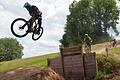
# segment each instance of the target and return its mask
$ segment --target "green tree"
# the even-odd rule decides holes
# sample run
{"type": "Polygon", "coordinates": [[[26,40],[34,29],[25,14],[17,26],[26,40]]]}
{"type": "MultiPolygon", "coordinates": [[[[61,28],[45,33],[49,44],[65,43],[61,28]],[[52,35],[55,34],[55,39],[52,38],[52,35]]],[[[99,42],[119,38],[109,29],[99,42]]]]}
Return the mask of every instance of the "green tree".
{"type": "MultiPolygon", "coordinates": [[[[69,7],[70,14],[68,15],[67,16],[67,22],[65,27],[65,31],[66,37],[68,41],[67,41],[63,39],[60,40],[64,41],[61,43],[65,43],[63,42],[66,41],[68,43],[67,46],[72,46],[77,44],[82,43],[84,37],[84,33],[85,35],[86,33],[90,35],[93,39],[94,43],[99,42],[100,42],[103,37],[104,40],[104,38],[108,39],[111,38],[108,33],[107,31],[111,28],[111,30],[112,28],[117,35],[118,33],[118,31],[116,27],[117,21],[119,18],[119,10],[117,6],[116,5],[116,0],[81,0],[78,2],[77,2],[74,0],[72,4],[69,7]]],[[[63,44],[65,47],[66,45],[67,44],[63,44]]]]}
{"type": "Polygon", "coordinates": [[[60,41],[61,45],[62,43],[61,47],[69,47],[69,45],[68,41],[69,41],[67,37],[67,33],[66,35],[65,33],[60,41]]]}
{"type": "Polygon", "coordinates": [[[10,38],[1,38],[0,41],[0,61],[5,61],[17,59],[22,58],[23,54],[22,49],[23,51],[23,46],[20,44],[19,43],[16,39],[10,38]]]}
{"type": "Polygon", "coordinates": [[[68,40],[70,46],[75,45],[82,42],[83,35],[86,33],[92,33],[93,29],[92,25],[93,26],[92,22],[91,11],[90,3],[91,5],[91,0],[82,0],[78,2],[75,1],[71,4],[69,8],[70,12],[70,15],[67,16],[67,23],[65,29],[65,31],[68,36],[69,42],[68,40]]]}
{"type": "Polygon", "coordinates": [[[101,27],[102,31],[106,34],[107,34],[107,29],[108,31],[111,27],[113,29],[117,36],[119,34],[118,29],[117,31],[116,24],[119,22],[117,22],[119,18],[119,10],[117,6],[116,5],[116,0],[93,0],[94,5],[93,6],[94,18],[93,16],[94,21],[93,22],[95,23],[95,27],[98,27],[96,28],[101,27]]]}

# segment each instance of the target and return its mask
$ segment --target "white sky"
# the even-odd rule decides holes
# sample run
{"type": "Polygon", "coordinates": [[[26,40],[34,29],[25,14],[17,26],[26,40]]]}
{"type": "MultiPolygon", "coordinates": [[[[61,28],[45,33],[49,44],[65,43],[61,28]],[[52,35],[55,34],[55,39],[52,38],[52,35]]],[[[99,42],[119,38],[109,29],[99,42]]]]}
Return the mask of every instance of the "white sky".
{"type": "Polygon", "coordinates": [[[59,45],[60,45],[59,41],[64,33],[64,29],[66,22],[66,15],[70,14],[69,13],[69,5],[74,1],[72,0],[0,0],[0,28],[1,26],[0,33],[0,38],[9,37],[15,38],[22,44],[24,48],[23,52],[24,54],[23,58],[35,56],[46,54],[46,53],[59,52],[59,45]],[[44,28],[44,32],[42,36],[39,40],[35,41],[32,40],[32,38],[31,34],[28,34],[26,37],[22,38],[18,38],[14,36],[11,32],[10,27],[13,20],[20,17],[27,19],[31,18],[30,17],[29,14],[25,8],[23,8],[23,6],[25,2],[29,2],[31,4],[35,5],[41,10],[43,14],[43,18],[42,25],[44,28]]]}
{"type": "Polygon", "coordinates": [[[24,48],[23,52],[24,54],[23,58],[34,56],[42,55],[47,53],[58,52],[59,52],[59,44],[60,46],[59,40],[61,39],[64,32],[64,29],[66,21],[66,15],[69,14],[69,6],[72,2],[74,0],[0,0],[0,25],[1,29],[0,30],[0,38],[8,37],[12,38],[16,38],[20,43],[21,44],[22,44],[24,48]],[[27,19],[31,18],[30,17],[29,14],[25,8],[23,8],[23,6],[25,2],[29,2],[31,4],[35,5],[41,10],[43,14],[43,18],[42,25],[44,28],[44,32],[42,36],[39,40],[35,41],[32,40],[32,38],[31,34],[28,34],[26,37],[22,38],[18,38],[14,36],[11,32],[10,27],[13,20],[20,17],[27,19]]]}

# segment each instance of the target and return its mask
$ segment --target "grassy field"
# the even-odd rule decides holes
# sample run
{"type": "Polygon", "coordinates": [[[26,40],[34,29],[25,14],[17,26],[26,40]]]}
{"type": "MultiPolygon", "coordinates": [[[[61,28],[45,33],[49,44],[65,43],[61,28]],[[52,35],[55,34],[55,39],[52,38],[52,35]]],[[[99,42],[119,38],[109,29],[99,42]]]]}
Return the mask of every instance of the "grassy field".
{"type": "Polygon", "coordinates": [[[110,49],[110,53],[113,53],[120,54],[120,47],[118,47],[110,49]]]}
{"type": "Polygon", "coordinates": [[[21,59],[10,61],[0,62],[0,72],[4,72],[16,69],[22,67],[28,67],[32,66],[41,67],[42,68],[47,66],[47,58],[55,58],[60,56],[60,54],[58,53],[55,53],[51,54],[40,56],[23,59],[21,59]]]}
{"type": "MultiPolygon", "coordinates": [[[[16,69],[22,67],[28,67],[32,66],[41,67],[39,68],[47,67],[47,58],[53,58],[60,57],[60,54],[58,53],[51,53],[53,54],[49,54],[41,56],[33,57],[24,59],[20,59],[11,61],[0,62],[0,72],[4,72],[16,69]]],[[[102,44],[97,44],[92,46],[92,49],[97,50],[97,51],[101,49],[101,48],[105,48],[105,45],[109,43],[100,43],[102,44]]],[[[115,47],[117,48],[112,48],[110,49],[110,53],[113,53],[111,54],[116,53],[117,53],[119,57],[120,55],[119,56],[120,52],[120,47],[115,47]]]]}

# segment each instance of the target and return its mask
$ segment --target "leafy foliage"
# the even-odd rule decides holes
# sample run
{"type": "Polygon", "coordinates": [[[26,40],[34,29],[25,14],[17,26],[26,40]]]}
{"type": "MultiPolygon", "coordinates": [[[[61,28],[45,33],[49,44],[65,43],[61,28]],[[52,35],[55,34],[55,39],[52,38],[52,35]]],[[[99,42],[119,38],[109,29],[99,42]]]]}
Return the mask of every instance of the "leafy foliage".
{"type": "Polygon", "coordinates": [[[111,78],[111,75],[113,78],[112,74],[118,73],[116,72],[120,69],[120,65],[119,62],[112,56],[114,55],[111,55],[107,56],[102,54],[98,54],[97,57],[98,71],[96,76],[94,80],[107,80],[107,78],[111,78]]]}
{"type": "Polygon", "coordinates": [[[94,80],[104,80],[104,75],[105,75],[102,71],[98,71],[96,76],[94,80]]]}
{"type": "Polygon", "coordinates": [[[23,51],[23,46],[20,44],[19,43],[16,39],[10,38],[3,38],[1,39],[0,40],[0,61],[6,61],[10,60],[17,59],[21,58],[23,54],[22,49],[23,51]]]}
{"type": "Polygon", "coordinates": [[[84,36],[85,33],[89,34],[92,38],[94,42],[95,43],[102,42],[100,41],[104,42],[107,39],[111,39],[111,38],[108,32],[106,32],[110,29],[112,29],[116,34],[117,35],[119,34],[118,29],[117,31],[116,24],[119,22],[117,22],[119,18],[119,10],[116,4],[116,0],[106,0],[108,1],[104,0],[81,0],[78,2],[74,0],[72,4],[69,7],[70,14],[68,15],[67,16],[67,21],[65,29],[65,35],[63,35],[63,39],[60,40],[60,41],[64,47],[71,46],[81,43],[82,43],[84,36]],[[104,38],[105,40],[103,40],[104,38]]]}
{"type": "Polygon", "coordinates": [[[93,8],[93,12],[95,12],[93,18],[94,16],[94,21],[98,27],[99,25],[106,34],[108,29],[109,30],[111,27],[117,35],[118,34],[119,34],[116,28],[116,24],[119,23],[117,21],[119,18],[119,10],[117,6],[116,5],[116,0],[93,0],[94,5],[93,8]]]}
{"type": "Polygon", "coordinates": [[[118,65],[118,62],[111,56],[113,55],[109,55],[108,57],[104,55],[99,55],[97,56],[98,70],[104,72],[105,74],[109,74],[115,71],[116,71],[117,67],[119,67],[120,65],[118,65]]]}

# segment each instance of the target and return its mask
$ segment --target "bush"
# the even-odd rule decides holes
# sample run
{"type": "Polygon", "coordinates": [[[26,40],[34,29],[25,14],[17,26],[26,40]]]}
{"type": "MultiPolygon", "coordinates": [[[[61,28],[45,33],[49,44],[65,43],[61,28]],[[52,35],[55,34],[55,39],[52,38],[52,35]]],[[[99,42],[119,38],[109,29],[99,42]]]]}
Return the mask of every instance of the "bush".
{"type": "Polygon", "coordinates": [[[16,39],[12,38],[0,38],[0,62],[5,61],[7,61],[17,59],[21,59],[23,55],[23,48],[24,48],[16,39]]]}
{"type": "Polygon", "coordinates": [[[119,64],[113,57],[112,55],[107,56],[103,55],[98,55],[97,57],[98,71],[101,71],[106,74],[110,74],[117,70],[120,65],[119,64]]]}
{"type": "Polygon", "coordinates": [[[104,80],[104,75],[106,74],[102,73],[104,72],[98,71],[96,76],[94,80],[104,80]]]}
{"type": "Polygon", "coordinates": [[[116,72],[117,72],[117,71],[120,67],[119,62],[118,64],[117,59],[116,61],[112,55],[107,56],[105,55],[98,54],[97,56],[97,60],[98,70],[97,74],[95,78],[95,80],[104,80],[105,76],[112,74],[116,72]]]}

